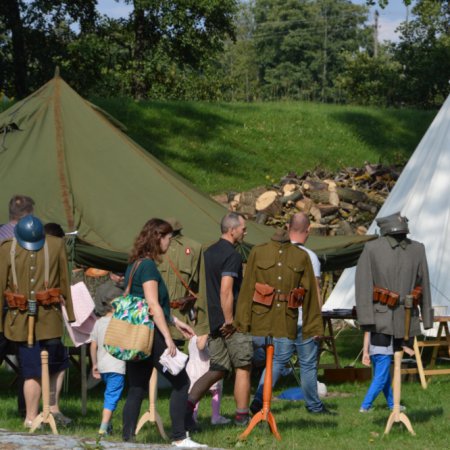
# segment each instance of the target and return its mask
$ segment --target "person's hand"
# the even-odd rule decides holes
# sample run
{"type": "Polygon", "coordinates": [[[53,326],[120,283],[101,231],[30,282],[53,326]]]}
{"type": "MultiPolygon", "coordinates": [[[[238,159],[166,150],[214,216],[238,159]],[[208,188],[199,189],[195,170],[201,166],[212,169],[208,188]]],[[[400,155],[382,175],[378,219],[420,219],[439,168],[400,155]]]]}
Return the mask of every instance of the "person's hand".
{"type": "Polygon", "coordinates": [[[177,349],[175,344],[173,340],[170,335],[165,339],[165,342],[170,356],[173,357],[176,355],[176,351],[177,349]]]}
{"type": "Polygon", "coordinates": [[[101,379],[101,376],[98,370],[97,364],[95,364],[94,366],[93,364],[92,371],[92,375],[94,379],[101,379]]]}
{"type": "Polygon", "coordinates": [[[174,324],[177,329],[182,333],[185,338],[189,339],[195,335],[195,333],[191,327],[183,322],[176,318],[174,318],[174,324]]]}
{"type": "Polygon", "coordinates": [[[369,354],[367,353],[363,353],[362,360],[363,365],[370,367],[371,363],[369,354]]]}
{"type": "Polygon", "coordinates": [[[233,324],[234,323],[224,323],[220,329],[220,330],[222,337],[226,339],[230,337],[236,330],[236,329],[233,324]]]}

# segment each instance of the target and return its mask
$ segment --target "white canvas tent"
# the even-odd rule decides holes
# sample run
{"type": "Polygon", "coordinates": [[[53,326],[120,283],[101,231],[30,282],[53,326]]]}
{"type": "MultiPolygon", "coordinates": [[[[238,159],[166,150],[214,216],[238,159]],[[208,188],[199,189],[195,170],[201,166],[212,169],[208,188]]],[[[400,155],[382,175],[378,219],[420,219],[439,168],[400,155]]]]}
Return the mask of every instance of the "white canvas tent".
{"type": "MultiPolygon", "coordinates": [[[[405,167],[394,188],[378,213],[377,217],[383,217],[399,211],[409,219],[410,237],[425,245],[430,275],[432,302],[433,306],[447,306],[450,314],[450,95],[440,110],[405,167]]],[[[342,308],[351,308],[355,303],[354,278],[356,268],[345,269],[323,309],[330,310],[342,308]]],[[[375,220],[368,229],[368,234],[373,234],[379,232],[375,220]]]]}

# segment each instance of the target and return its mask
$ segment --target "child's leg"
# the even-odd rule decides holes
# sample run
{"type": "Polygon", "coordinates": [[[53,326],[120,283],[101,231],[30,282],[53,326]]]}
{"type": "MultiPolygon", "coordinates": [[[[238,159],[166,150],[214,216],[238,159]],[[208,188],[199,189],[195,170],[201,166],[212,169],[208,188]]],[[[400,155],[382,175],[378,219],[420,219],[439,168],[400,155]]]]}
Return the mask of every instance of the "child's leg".
{"type": "Polygon", "coordinates": [[[373,370],[373,377],[372,382],[360,407],[364,409],[369,409],[372,405],[374,401],[379,394],[385,387],[390,368],[391,356],[389,355],[372,355],[371,359],[373,370]]]}
{"type": "Polygon", "coordinates": [[[391,362],[391,356],[389,356],[389,365],[386,364],[385,370],[387,371],[386,376],[386,380],[384,388],[383,387],[383,392],[387,402],[388,407],[391,409],[393,408],[394,404],[393,398],[392,383],[390,370],[391,362]]]}
{"type": "Polygon", "coordinates": [[[104,406],[102,416],[102,421],[99,432],[102,433],[107,433],[111,429],[110,424],[113,412],[114,412],[120,399],[124,386],[124,375],[116,373],[105,373],[101,374],[102,380],[106,383],[106,387],[104,395],[104,406]]]}
{"type": "Polygon", "coordinates": [[[199,421],[197,420],[199,407],[200,401],[199,401],[195,404],[193,412],[193,418],[195,422],[199,421]]]}
{"type": "Polygon", "coordinates": [[[211,390],[211,394],[212,396],[211,400],[212,418],[213,420],[217,420],[220,416],[221,399],[222,395],[222,384],[221,380],[218,384],[216,389],[211,390]]]}

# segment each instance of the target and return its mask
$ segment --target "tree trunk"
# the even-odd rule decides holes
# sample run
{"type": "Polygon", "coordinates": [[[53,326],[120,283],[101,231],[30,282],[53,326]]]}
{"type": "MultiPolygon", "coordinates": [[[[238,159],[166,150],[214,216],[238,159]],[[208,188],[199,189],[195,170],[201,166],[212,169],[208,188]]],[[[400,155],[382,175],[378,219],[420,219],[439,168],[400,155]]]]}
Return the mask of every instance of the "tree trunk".
{"type": "Polygon", "coordinates": [[[144,78],[144,69],[145,45],[145,17],[144,10],[141,5],[141,2],[134,0],[134,31],[135,35],[134,50],[134,62],[135,64],[134,69],[132,91],[133,97],[137,100],[143,99],[146,95],[146,88],[144,78]]]}
{"type": "Polygon", "coordinates": [[[18,0],[3,0],[3,14],[4,18],[7,28],[11,31],[12,41],[13,65],[14,69],[15,93],[16,97],[23,98],[27,95],[28,91],[26,66],[27,67],[24,42],[23,27],[18,0]]]}

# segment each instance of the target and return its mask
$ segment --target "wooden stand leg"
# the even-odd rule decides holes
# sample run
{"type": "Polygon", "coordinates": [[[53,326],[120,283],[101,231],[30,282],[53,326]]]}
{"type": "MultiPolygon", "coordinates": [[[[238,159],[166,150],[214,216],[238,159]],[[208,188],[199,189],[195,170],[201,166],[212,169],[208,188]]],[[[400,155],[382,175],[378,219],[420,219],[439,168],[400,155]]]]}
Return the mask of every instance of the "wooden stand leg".
{"type": "Polygon", "coordinates": [[[160,434],[163,439],[168,440],[168,438],[165,432],[161,418],[156,409],[157,387],[157,380],[158,374],[156,369],[153,369],[149,385],[149,409],[142,416],[138,422],[135,432],[136,436],[146,422],[155,423],[158,430],[160,434]]]}
{"type": "Polygon", "coordinates": [[[50,385],[48,363],[48,350],[41,350],[41,375],[42,395],[43,411],[33,420],[32,425],[30,429],[30,433],[34,432],[42,423],[46,423],[50,425],[53,434],[57,435],[58,433],[55,420],[50,410],[50,385]]]}
{"type": "Polygon", "coordinates": [[[255,414],[252,418],[247,428],[239,437],[240,440],[245,440],[257,424],[262,421],[267,421],[272,433],[278,441],[282,439],[277,429],[275,418],[270,410],[272,393],[272,380],[273,358],[274,348],[272,337],[266,339],[266,369],[264,381],[263,396],[263,405],[262,410],[255,414]]]}
{"type": "Polygon", "coordinates": [[[397,422],[402,422],[406,427],[409,432],[413,435],[415,434],[410,421],[408,417],[404,413],[400,411],[401,389],[401,363],[403,355],[403,351],[397,351],[394,355],[394,371],[393,388],[394,406],[393,410],[388,419],[385,430],[384,434],[388,434],[391,429],[393,424],[397,422]]]}

